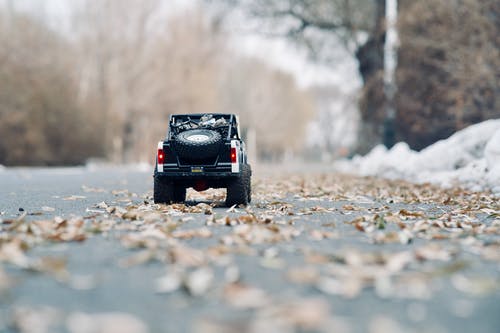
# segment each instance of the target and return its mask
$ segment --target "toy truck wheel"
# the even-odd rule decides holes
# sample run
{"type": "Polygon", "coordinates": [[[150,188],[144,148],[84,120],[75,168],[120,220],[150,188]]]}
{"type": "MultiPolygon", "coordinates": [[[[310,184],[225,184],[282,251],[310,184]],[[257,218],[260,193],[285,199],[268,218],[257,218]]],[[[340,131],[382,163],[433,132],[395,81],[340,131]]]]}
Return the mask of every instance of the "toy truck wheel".
{"type": "Polygon", "coordinates": [[[251,167],[250,165],[246,165],[244,166],[247,170],[246,171],[246,177],[248,177],[247,182],[247,195],[248,203],[250,203],[252,199],[251,188],[251,173],[252,175],[251,167]]]}
{"type": "Polygon", "coordinates": [[[165,181],[165,180],[158,177],[154,177],[154,202],[157,203],[171,203],[174,199],[173,190],[174,190],[173,186],[174,185],[165,181]]]}
{"type": "Polygon", "coordinates": [[[175,186],[175,184],[167,181],[159,177],[154,177],[154,203],[164,203],[168,204],[177,202],[181,202],[185,201],[186,193],[186,187],[181,187],[175,186]]]}
{"type": "Polygon", "coordinates": [[[174,188],[173,194],[174,202],[184,202],[186,199],[186,188],[184,187],[180,187],[179,185],[175,185],[174,188]]]}
{"type": "Polygon", "coordinates": [[[189,130],[179,133],[175,139],[175,145],[177,153],[180,157],[191,160],[201,160],[215,156],[219,152],[221,139],[221,135],[215,130],[199,129],[189,130]]]}
{"type": "Polygon", "coordinates": [[[251,178],[249,175],[248,184],[247,193],[248,203],[250,203],[252,199],[251,186],[251,179],[249,178],[251,178]]]}
{"type": "Polygon", "coordinates": [[[251,198],[250,187],[251,170],[249,165],[242,165],[242,171],[240,176],[231,181],[227,188],[226,204],[229,208],[234,205],[246,205],[250,202],[251,198]]]}

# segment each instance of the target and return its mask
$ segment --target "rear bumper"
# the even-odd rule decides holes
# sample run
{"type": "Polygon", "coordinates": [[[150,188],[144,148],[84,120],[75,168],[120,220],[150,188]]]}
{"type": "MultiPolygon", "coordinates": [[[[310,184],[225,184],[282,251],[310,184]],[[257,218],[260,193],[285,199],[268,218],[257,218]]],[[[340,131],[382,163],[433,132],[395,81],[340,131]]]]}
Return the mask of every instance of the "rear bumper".
{"type": "Polygon", "coordinates": [[[240,173],[224,172],[199,172],[195,173],[191,172],[157,172],[154,176],[175,179],[196,179],[211,178],[218,179],[223,178],[238,177],[240,173]]]}
{"type": "Polygon", "coordinates": [[[238,172],[231,172],[231,165],[225,166],[170,166],[165,164],[162,171],[158,171],[156,168],[154,175],[158,177],[173,179],[193,180],[200,179],[219,179],[226,178],[237,177],[241,174],[238,172]]]}

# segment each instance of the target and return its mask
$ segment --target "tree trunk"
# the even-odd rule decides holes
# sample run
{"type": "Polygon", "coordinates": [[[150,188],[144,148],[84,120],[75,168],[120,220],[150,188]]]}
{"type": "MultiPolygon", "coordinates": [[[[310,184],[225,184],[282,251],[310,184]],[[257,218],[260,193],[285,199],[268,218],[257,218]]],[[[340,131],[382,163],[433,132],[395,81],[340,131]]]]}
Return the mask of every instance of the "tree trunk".
{"type": "Polygon", "coordinates": [[[383,79],[384,57],[385,27],[385,0],[376,0],[376,15],[374,29],[367,42],[356,51],[356,55],[359,65],[359,71],[364,83],[360,101],[360,106],[361,122],[357,152],[362,153],[368,152],[374,145],[382,142],[382,130],[385,112],[384,105],[384,83],[383,79]]]}

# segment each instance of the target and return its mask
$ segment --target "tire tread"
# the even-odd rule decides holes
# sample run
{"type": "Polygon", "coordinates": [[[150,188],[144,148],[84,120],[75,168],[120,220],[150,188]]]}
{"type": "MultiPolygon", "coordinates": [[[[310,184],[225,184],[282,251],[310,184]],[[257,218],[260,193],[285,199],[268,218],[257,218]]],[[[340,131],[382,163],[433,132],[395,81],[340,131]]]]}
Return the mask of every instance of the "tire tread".
{"type": "Polygon", "coordinates": [[[227,187],[226,206],[230,207],[234,205],[247,205],[251,200],[251,167],[247,164],[242,164],[242,170],[240,176],[231,181],[227,187]]]}

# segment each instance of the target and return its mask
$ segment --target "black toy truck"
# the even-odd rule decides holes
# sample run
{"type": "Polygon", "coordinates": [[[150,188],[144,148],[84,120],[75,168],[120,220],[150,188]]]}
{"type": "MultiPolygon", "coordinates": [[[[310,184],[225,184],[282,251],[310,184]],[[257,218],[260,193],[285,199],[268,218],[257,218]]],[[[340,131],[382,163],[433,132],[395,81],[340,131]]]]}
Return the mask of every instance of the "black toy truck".
{"type": "Polygon", "coordinates": [[[227,188],[226,206],[241,205],[247,205],[251,200],[251,168],[248,163],[245,144],[241,139],[238,118],[235,114],[178,114],[170,117],[169,128],[166,138],[158,143],[158,149],[154,174],[154,203],[173,203],[184,202],[186,198],[186,189],[191,187],[198,191],[203,191],[209,188],[227,188]]]}

